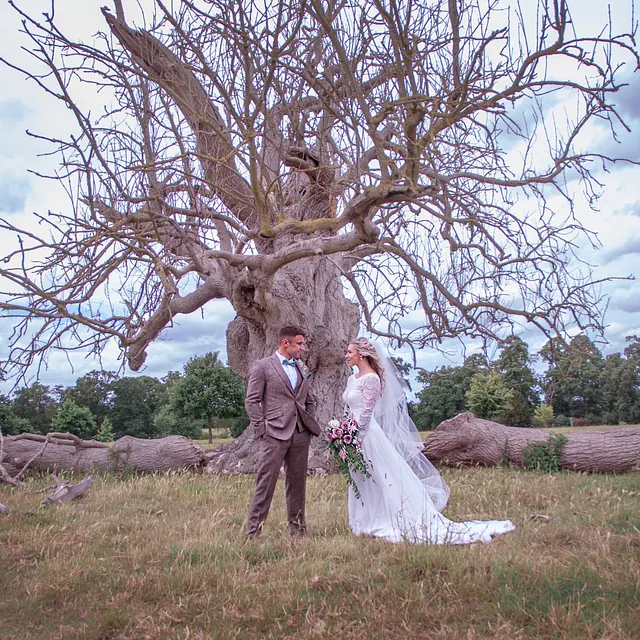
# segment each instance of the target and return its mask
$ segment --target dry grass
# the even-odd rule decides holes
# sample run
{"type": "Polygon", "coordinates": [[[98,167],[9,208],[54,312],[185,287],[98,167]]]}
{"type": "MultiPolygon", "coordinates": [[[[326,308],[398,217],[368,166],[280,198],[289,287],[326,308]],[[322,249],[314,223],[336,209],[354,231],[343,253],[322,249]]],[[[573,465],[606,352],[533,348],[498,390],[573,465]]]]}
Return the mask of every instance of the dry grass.
{"type": "Polygon", "coordinates": [[[446,515],[455,519],[510,517],[519,529],[487,546],[447,547],[396,545],[351,535],[347,526],[345,485],[340,477],[314,477],[309,484],[309,538],[292,541],[286,533],[283,489],[280,485],[266,530],[259,542],[244,543],[243,528],[254,480],[249,477],[213,477],[189,474],[164,476],[98,476],[90,493],[79,502],[53,507],[38,507],[47,478],[36,477],[22,490],[0,486],[0,502],[16,509],[0,519],[0,637],[7,639],[196,638],[388,639],[393,638],[636,638],[640,624],[640,474],[612,476],[563,473],[554,476],[503,468],[444,469],[453,494],[446,515]]]}

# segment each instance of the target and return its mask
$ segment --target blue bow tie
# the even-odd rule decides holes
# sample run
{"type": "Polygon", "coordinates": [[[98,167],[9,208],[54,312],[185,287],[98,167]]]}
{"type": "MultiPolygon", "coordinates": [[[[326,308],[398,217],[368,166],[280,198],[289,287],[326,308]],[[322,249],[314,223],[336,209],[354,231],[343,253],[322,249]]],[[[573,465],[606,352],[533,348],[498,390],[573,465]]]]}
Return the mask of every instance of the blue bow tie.
{"type": "Polygon", "coordinates": [[[283,366],[285,365],[289,365],[290,366],[295,367],[296,364],[295,359],[291,359],[291,360],[284,359],[282,362],[283,366]]]}

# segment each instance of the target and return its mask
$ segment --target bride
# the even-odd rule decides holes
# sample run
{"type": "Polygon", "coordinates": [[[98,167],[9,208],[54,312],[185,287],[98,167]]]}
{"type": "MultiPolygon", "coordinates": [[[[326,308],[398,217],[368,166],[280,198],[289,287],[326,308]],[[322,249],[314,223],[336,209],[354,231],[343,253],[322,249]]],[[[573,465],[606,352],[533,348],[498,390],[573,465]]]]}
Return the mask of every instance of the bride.
{"type": "Polygon", "coordinates": [[[434,544],[464,544],[478,542],[490,542],[492,536],[512,531],[516,526],[510,521],[483,521],[453,522],[441,514],[448,501],[449,489],[436,469],[422,453],[422,440],[408,413],[406,400],[400,378],[393,364],[384,353],[365,338],[358,338],[349,345],[346,354],[346,363],[359,371],[350,376],[343,397],[348,411],[358,423],[363,456],[368,463],[370,478],[356,472],[352,474],[360,494],[359,498],[350,486],[348,500],[349,524],[353,532],[383,538],[389,541],[434,544]]]}

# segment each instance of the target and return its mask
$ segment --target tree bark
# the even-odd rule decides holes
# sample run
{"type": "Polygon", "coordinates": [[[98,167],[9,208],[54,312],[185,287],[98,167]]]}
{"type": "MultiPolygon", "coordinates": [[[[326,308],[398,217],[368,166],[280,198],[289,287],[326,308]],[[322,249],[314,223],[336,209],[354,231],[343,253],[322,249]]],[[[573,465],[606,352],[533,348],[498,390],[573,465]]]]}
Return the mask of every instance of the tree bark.
{"type": "MultiPolygon", "coordinates": [[[[340,271],[327,258],[317,258],[283,268],[274,276],[262,308],[256,306],[254,290],[248,291],[246,296],[237,291],[234,303],[238,315],[227,328],[227,345],[228,361],[233,370],[246,379],[252,363],[275,352],[277,348],[277,333],[281,326],[291,324],[307,330],[306,350],[302,357],[312,374],[312,389],[317,401],[317,418],[321,424],[326,424],[331,417],[342,415],[342,394],[349,372],[343,358],[349,342],[356,337],[359,325],[359,308],[344,297],[340,271]]],[[[210,471],[225,473],[253,473],[257,471],[259,446],[250,427],[230,445],[223,445],[207,455],[209,459],[207,467],[210,471]]],[[[313,438],[309,461],[309,472],[322,472],[330,469],[330,463],[320,438],[313,438]]]]}
{"type": "MultiPolygon", "coordinates": [[[[181,469],[201,466],[205,461],[204,451],[196,444],[183,436],[171,436],[154,440],[146,440],[124,435],[110,446],[103,443],[60,437],[53,438],[44,449],[31,463],[30,468],[43,471],[70,470],[90,472],[96,469],[114,471],[132,470],[143,473],[181,469]]],[[[44,437],[31,434],[5,437],[3,466],[13,477],[42,447],[44,437]]]]}
{"type": "MultiPolygon", "coordinates": [[[[476,417],[469,411],[441,423],[426,441],[423,452],[432,462],[478,464],[493,466],[505,462],[520,467],[524,467],[524,451],[529,444],[549,440],[549,433],[541,429],[510,427],[476,417]]],[[[560,451],[560,468],[588,472],[619,472],[631,470],[640,470],[640,428],[621,428],[613,430],[562,434],[568,439],[560,451]]]]}

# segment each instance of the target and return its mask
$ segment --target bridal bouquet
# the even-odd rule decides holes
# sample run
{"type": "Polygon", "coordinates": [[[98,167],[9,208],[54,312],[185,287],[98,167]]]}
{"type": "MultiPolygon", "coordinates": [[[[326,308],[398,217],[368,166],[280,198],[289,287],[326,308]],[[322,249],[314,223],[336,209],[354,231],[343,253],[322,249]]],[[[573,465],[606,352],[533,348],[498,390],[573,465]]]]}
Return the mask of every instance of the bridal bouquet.
{"type": "Polygon", "coordinates": [[[341,421],[334,419],[330,420],[326,432],[328,447],[333,456],[339,471],[347,477],[348,484],[352,486],[356,497],[362,497],[352,476],[353,471],[359,472],[366,477],[371,477],[369,472],[367,463],[364,459],[358,435],[359,427],[353,416],[344,416],[341,421]]]}

